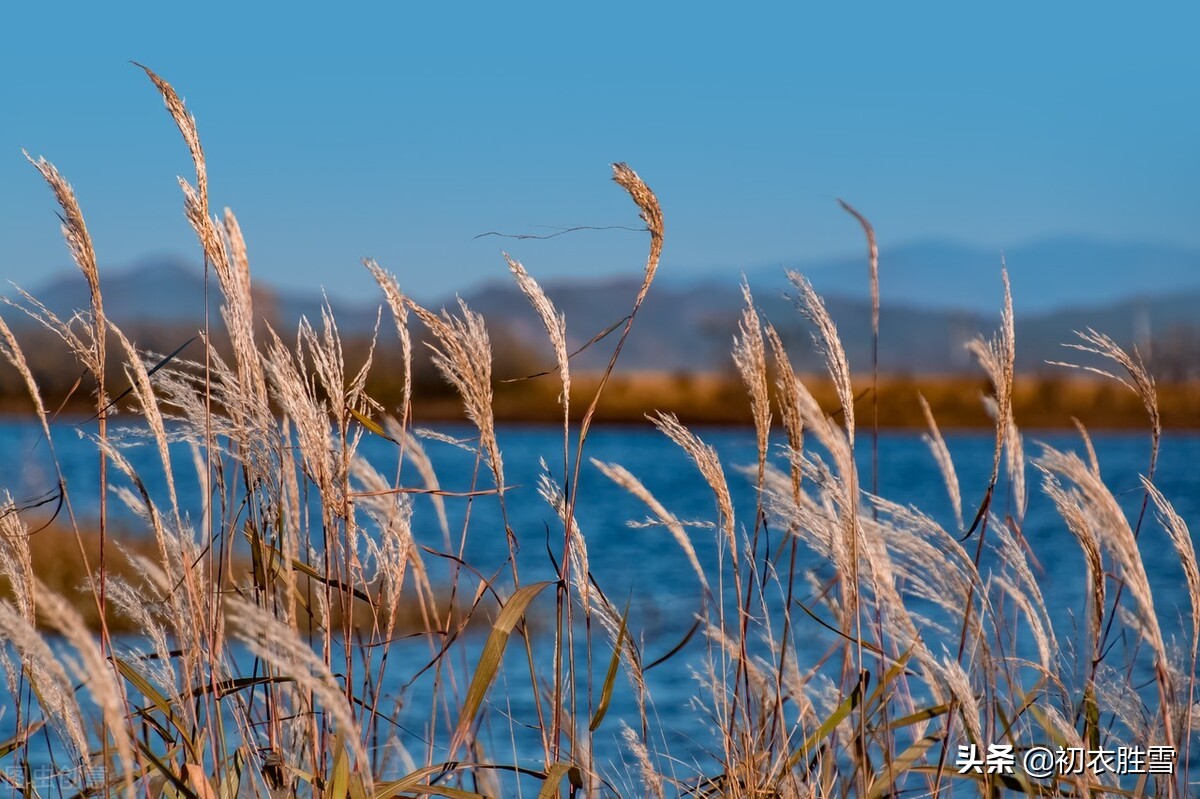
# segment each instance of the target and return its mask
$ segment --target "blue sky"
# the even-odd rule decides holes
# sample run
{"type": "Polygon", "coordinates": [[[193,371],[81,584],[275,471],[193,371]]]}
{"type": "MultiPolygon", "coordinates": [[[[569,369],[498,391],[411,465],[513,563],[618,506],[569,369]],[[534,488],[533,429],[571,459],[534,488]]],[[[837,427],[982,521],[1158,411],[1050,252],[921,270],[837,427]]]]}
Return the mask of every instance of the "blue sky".
{"type": "Polygon", "coordinates": [[[213,207],[232,206],[247,234],[254,274],[279,285],[359,298],[372,290],[359,258],[375,256],[418,296],[435,295],[506,273],[500,251],[506,248],[540,278],[638,272],[645,237],[625,231],[585,231],[542,242],[473,237],[488,230],[539,234],[552,226],[637,224],[635,208],[608,179],[611,160],[628,161],[660,195],[668,221],[664,271],[736,270],[774,264],[803,268],[806,259],[861,250],[860,232],[834,201],[843,196],[874,220],[883,246],[936,236],[1002,249],[1042,236],[1065,233],[1200,246],[1200,52],[1193,40],[1200,14],[1182,3],[1107,7],[1102,4],[964,3],[762,5],[390,4],[376,7],[126,4],[120,10],[67,4],[6,10],[4,45],[0,51],[0,278],[31,287],[69,265],[50,195],[18,149],[53,160],[77,189],[104,268],[121,268],[159,252],[196,256],[174,176],[191,174],[185,148],[149,82],[128,61],[141,60],[175,85],[196,115],[209,159],[213,207]]]}

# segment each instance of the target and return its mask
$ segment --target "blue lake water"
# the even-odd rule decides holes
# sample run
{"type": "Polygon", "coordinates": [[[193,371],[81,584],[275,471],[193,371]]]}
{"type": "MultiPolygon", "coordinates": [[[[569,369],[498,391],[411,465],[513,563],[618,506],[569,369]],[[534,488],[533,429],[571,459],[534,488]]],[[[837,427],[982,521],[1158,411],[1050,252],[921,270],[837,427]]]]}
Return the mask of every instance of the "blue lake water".
{"type": "MultiPolygon", "coordinates": [[[[646,520],[647,508],[586,462],[581,472],[577,517],[587,541],[591,571],[618,608],[629,602],[629,624],[648,663],[666,652],[688,632],[702,603],[697,578],[670,534],[663,527],[631,528],[628,522],[646,520]]],[[[557,558],[562,550],[562,524],[536,492],[543,458],[556,480],[562,482],[562,433],[558,428],[509,426],[498,431],[507,477],[508,522],[520,545],[519,566],[523,584],[555,576],[546,541],[557,558]]],[[[686,454],[648,426],[598,428],[589,435],[585,455],[625,466],[679,519],[714,521],[713,496],[686,454]]],[[[1085,609],[1085,571],[1079,548],[1040,489],[1039,472],[1028,466],[1029,504],[1022,530],[1035,560],[1034,566],[1063,647],[1078,638],[1071,631],[1085,609]]],[[[713,740],[704,711],[693,706],[693,698],[704,694],[693,673],[703,665],[705,645],[698,635],[678,656],[646,675],[663,748],[676,763],[711,763],[713,740]]],[[[954,532],[956,526],[942,478],[925,443],[914,433],[883,433],[879,441],[879,494],[892,501],[917,506],[954,532]]],[[[55,485],[49,450],[35,425],[17,419],[0,421],[0,483],[17,501],[39,496],[55,485]]],[[[401,704],[395,715],[403,740],[421,760],[432,689],[428,678],[407,686],[412,674],[429,659],[430,643],[418,639],[395,646],[389,662],[388,696],[401,704]]],[[[455,549],[469,511],[464,559],[485,575],[504,571],[509,549],[495,497],[445,500],[455,549]]],[[[1163,442],[1156,483],[1193,531],[1200,530],[1200,436],[1168,434],[1163,442]]],[[[1142,555],[1155,590],[1156,609],[1167,633],[1184,629],[1189,611],[1187,594],[1177,556],[1151,514],[1141,538],[1142,555]]],[[[1094,441],[1104,478],[1132,519],[1143,501],[1139,478],[1147,469],[1149,438],[1143,433],[1098,434],[1094,441]]],[[[78,517],[94,515],[99,473],[89,425],[58,424],[54,443],[78,517]]],[[[740,525],[753,526],[755,502],[754,482],[736,468],[756,463],[753,430],[701,428],[696,432],[719,453],[729,479],[740,525]]],[[[993,435],[982,432],[949,434],[946,440],[958,472],[968,523],[982,497],[992,465],[993,435]]],[[[535,720],[528,675],[512,646],[505,669],[489,697],[491,704],[524,724],[535,720]]],[[[477,462],[471,453],[438,441],[424,443],[445,491],[492,487],[487,473],[473,482],[477,462]]],[[[622,677],[609,719],[595,743],[614,774],[624,770],[616,720],[636,720],[631,693],[622,677]]],[[[495,732],[496,759],[537,765],[536,739],[517,725],[500,724],[495,732]]],[[[443,550],[443,537],[428,497],[415,497],[413,529],[418,542],[443,550]]],[[[150,446],[131,447],[127,455],[155,497],[166,496],[157,454],[150,446]]],[[[397,447],[368,434],[358,450],[385,475],[395,475],[397,447]]],[[[189,455],[177,451],[177,478],[185,511],[199,514],[199,493],[189,455]]],[[[796,633],[802,658],[821,655],[832,636],[801,615],[796,633]]],[[[714,575],[720,548],[713,530],[694,528],[689,531],[705,571],[714,575]]],[[[1027,433],[1026,455],[1035,456],[1039,439],[1059,448],[1084,452],[1078,434],[1027,433]]],[[[466,676],[483,640],[478,636],[466,638],[452,665],[466,676]]],[[[870,488],[870,438],[860,433],[858,455],[862,486],[870,488]]],[[[599,685],[610,652],[607,638],[598,635],[592,670],[599,685]]],[[[117,526],[136,530],[136,518],[112,504],[117,526]]],[[[797,568],[822,568],[818,556],[802,549],[797,568]]],[[[468,427],[442,427],[439,432],[468,439],[474,432],[468,427]]],[[[763,538],[778,544],[779,531],[769,522],[763,538]]],[[[1002,483],[994,508],[1003,513],[1007,493],[1002,483]]],[[[415,471],[405,465],[404,483],[419,485],[415,471]]],[[[430,565],[435,578],[448,573],[448,563],[430,565]]],[[[12,722],[0,714],[0,740],[12,722]]],[[[548,620],[552,605],[545,602],[540,614],[548,620]]]]}

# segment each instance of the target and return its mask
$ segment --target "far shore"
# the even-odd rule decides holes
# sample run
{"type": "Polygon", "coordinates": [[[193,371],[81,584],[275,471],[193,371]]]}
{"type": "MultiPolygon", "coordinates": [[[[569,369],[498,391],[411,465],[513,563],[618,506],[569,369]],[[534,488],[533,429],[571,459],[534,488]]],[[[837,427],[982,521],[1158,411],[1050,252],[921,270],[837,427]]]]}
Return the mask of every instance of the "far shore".
{"type": "MultiPolygon", "coordinates": [[[[675,414],[685,425],[752,425],[750,406],[743,383],[732,373],[617,372],[609,380],[592,421],[597,424],[644,425],[648,414],[659,412],[675,414]]],[[[983,377],[880,375],[877,397],[869,375],[858,375],[854,381],[856,419],[860,427],[877,426],[885,430],[923,430],[928,427],[918,397],[924,396],[942,430],[988,430],[994,427],[981,398],[992,391],[983,377]]],[[[1067,375],[1017,375],[1013,395],[1015,420],[1020,428],[1047,430],[1073,429],[1077,420],[1092,430],[1139,430],[1148,427],[1147,411],[1137,395],[1116,381],[1079,373],[1067,375]]],[[[525,379],[495,381],[493,409],[499,423],[562,424],[557,373],[525,379]]],[[[1163,428],[1200,431],[1200,378],[1182,382],[1163,382],[1156,385],[1163,428]]],[[[414,387],[410,419],[417,425],[466,422],[461,401],[446,384],[426,378],[414,387]]],[[[596,373],[572,375],[570,418],[577,422],[587,410],[601,378],[596,373]]],[[[827,413],[840,418],[842,410],[831,381],[824,374],[800,377],[827,413]]],[[[385,408],[397,408],[403,392],[395,377],[368,381],[367,393],[385,408]]],[[[95,415],[87,391],[78,391],[64,407],[59,418],[77,423],[95,415]]],[[[31,404],[25,396],[0,394],[0,414],[11,417],[31,415],[31,404]]],[[[116,415],[129,419],[138,412],[131,397],[119,402],[116,415]]],[[[46,406],[52,409],[63,403],[48,396],[46,406]]]]}

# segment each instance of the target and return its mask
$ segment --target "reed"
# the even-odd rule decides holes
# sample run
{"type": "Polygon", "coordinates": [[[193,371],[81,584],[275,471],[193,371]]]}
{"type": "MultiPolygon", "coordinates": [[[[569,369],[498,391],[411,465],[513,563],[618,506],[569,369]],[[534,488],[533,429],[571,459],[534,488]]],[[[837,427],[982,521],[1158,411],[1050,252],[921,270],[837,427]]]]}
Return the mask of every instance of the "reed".
{"type": "MultiPolygon", "coordinates": [[[[90,289],[91,307],[64,321],[26,296],[23,308],[66,342],[95,383],[99,428],[91,439],[103,467],[98,540],[90,539],[60,467],[55,492],[66,516],[53,534],[79,548],[79,571],[51,586],[36,547],[49,539],[30,509],[9,499],[0,514],[0,632],[10,739],[0,742],[0,779],[23,796],[45,795],[35,765],[104,774],[80,795],[207,797],[577,796],[886,797],[929,795],[1188,796],[1200,627],[1200,570],[1187,524],[1156,477],[1162,425],[1155,385],[1140,357],[1091,330],[1074,347],[1113,362],[1123,373],[1084,365],[1131,388],[1147,413],[1151,433],[1141,514],[1124,511],[1081,424],[1081,455],[1041,444],[1030,461],[1014,414],[1016,330],[1006,270],[1000,331],[971,345],[992,391],[982,402],[995,424],[990,475],[983,485],[962,484],[929,402],[912,400],[952,508],[953,526],[879,495],[874,453],[870,492],[861,487],[855,452],[857,381],[825,304],[802,275],[791,273],[798,309],[811,323],[838,409],[828,413],[744,285],[745,308],[732,351],[754,423],[755,463],[734,472],[704,436],[667,412],[649,420],[695,464],[691,478],[713,497],[708,518],[686,521],[631,468],[591,457],[588,433],[660,264],[665,216],[653,191],[627,164],[613,164],[613,177],[634,203],[650,235],[644,274],[599,380],[573,375],[567,323],[523,263],[504,253],[505,264],[546,330],[555,364],[526,380],[554,383],[562,447],[535,487],[509,485],[497,422],[493,346],[483,317],[463,303],[451,311],[424,308],[403,292],[397,277],[367,260],[394,323],[399,358],[379,340],[352,356],[330,311],[290,332],[259,327],[252,302],[250,256],[234,213],[214,214],[197,122],[170,84],[147,69],[194,161],[195,183],[180,179],[186,213],[223,299],[220,321],[232,346],[222,355],[206,325],[197,359],[149,354],[105,318],[97,260],[78,200],[49,161],[32,161],[63,207],[65,239],[90,289]],[[666,531],[696,578],[696,611],[681,642],[648,637],[589,556],[590,530],[577,516],[581,495],[625,490],[650,512],[636,535],[666,531]],[[1079,635],[1056,625],[1023,533],[1026,510],[1052,508],[1080,548],[1087,605],[1079,635]],[[1046,777],[1023,770],[1019,755],[1034,746],[1104,748],[1178,746],[1176,771],[1123,781],[1096,767],[1046,777]],[[417,428],[413,352],[421,340],[475,428],[466,441],[417,428]],[[675,658],[695,674],[692,706],[701,753],[677,754],[657,709],[653,670],[675,658]],[[1186,578],[1190,624],[1169,628],[1141,547],[1170,546],[1186,578]],[[468,450],[474,463],[468,491],[445,491],[423,442],[432,438],[468,450]],[[132,425],[122,436],[111,435],[104,365],[110,351],[124,360],[132,425]],[[525,502],[548,503],[557,529],[532,546],[509,523],[510,510],[525,502]],[[1012,772],[955,767],[961,753],[1009,746],[1018,756],[1012,772]],[[369,375],[385,366],[400,373],[401,400],[387,408],[369,393],[369,375]],[[499,570],[470,562],[470,541],[502,535],[509,555],[499,570]],[[134,468],[125,448],[133,437],[156,453],[161,482],[134,468]],[[110,496],[128,507],[141,528],[114,535],[103,506],[110,496]],[[362,454],[367,436],[394,448],[387,472],[362,454]],[[71,597],[80,586],[103,631],[97,638],[71,597]],[[399,726],[399,702],[420,703],[420,730],[399,726]],[[400,649],[427,664],[415,674],[397,674],[400,649]],[[734,512],[740,489],[755,495],[754,520],[734,512]],[[183,484],[200,486],[202,508],[185,507],[183,484]],[[476,521],[487,504],[502,524],[490,529],[476,521]],[[1041,493],[1026,489],[1030,464],[1040,476],[1041,493]],[[613,713],[619,697],[630,697],[631,712],[613,713]]],[[[50,450],[63,429],[47,411],[20,341],[0,319],[0,352],[24,383],[50,450]]],[[[846,203],[868,238],[875,341],[879,335],[879,265],[874,228],[846,203]]],[[[875,360],[870,369],[875,443],[882,396],[875,360]]],[[[640,581],[660,578],[655,562],[630,564],[640,581]]]]}

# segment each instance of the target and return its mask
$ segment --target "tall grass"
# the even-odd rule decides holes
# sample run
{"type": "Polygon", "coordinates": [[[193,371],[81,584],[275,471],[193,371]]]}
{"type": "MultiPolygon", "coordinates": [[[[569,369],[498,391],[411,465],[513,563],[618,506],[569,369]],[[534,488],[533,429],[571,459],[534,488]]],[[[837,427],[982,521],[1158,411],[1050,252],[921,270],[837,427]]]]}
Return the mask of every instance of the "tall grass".
{"type": "MultiPolygon", "coordinates": [[[[561,796],[884,797],[932,795],[1188,795],[1199,618],[1200,574],[1188,526],[1154,482],[1160,435],[1155,386],[1137,355],[1090,331],[1077,346],[1112,362],[1148,410],[1151,432],[1142,514],[1129,519],[1108,486],[1082,427],[1088,459],[1041,444],[1032,462],[1044,495],[1081,548],[1087,604],[1081,635],[1056,628],[1023,537],[1028,464],[1012,411],[1016,333],[1006,276],[1000,331],[970,346],[993,388],[984,400],[996,423],[990,478],[983,486],[962,485],[934,416],[922,399],[931,453],[944,478],[955,526],[879,496],[873,456],[871,492],[861,488],[856,457],[856,385],[833,319],[803,276],[792,273],[798,311],[810,320],[841,407],[829,416],[797,373],[778,333],[757,311],[750,288],[732,352],[752,405],[757,462],[742,475],[730,474],[710,443],[667,413],[650,420],[689,457],[713,501],[708,525],[683,520],[623,464],[588,460],[590,424],[658,268],[666,227],[656,195],[629,166],[615,163],[612,177],[633,201],[650,235],[644,276],[581,421],[574,423],[568,323],[523,264],[506,255],[509,269],[547,331],[556,363],[543,377],[561,384],[562,458],[545,466],[539,490],[509,485],[493,413],[492,348],[483,318],[466,305],[440,312],[417,304],[385,268],[369,261],[400,342],[348,364],[331,313],[287,331],[256,332],[248,249],[233,211],[214,216],[197,124],[169,83],[146,69],[185,140],[195,166],[195,180],[180,179],[186,214],[219,287],[232,356],[223,359],[204,329],[197,360],[144,353],[104,316],[96,255],[74,193],[49,162],[34,161],[62,206],[67,243],[91,290],[91,308],[64,320],[27,297],[23,308],[70,344],[93,382],[99,425],[93,440],[102,465],[100,554],[85,585],[100,613],[122,613],[136,637],[94,636],[73,604],[41,582],[32,565],[33,519],[11,500],[0,519],[0,572],[12,593],[0,606],[1,653],[14,735],[0,745],[0,778],[22,795],[45,795],[36,769],[47,762],[64,774],[101,774],[87,792],[133,796],[561,796]],[[589,563],[588,534],[575,514],[584,492],[613,491],[582,466],[588,463],[643,504],[683,553],[697,580],[697,611],[689,635],[660,660],[647,664],[643,634],[589,563]],[[1099,767],[1048,777],[1014,772],[962,771],[956,764],[964,747],[1177,747],[1183,755],[1175,772],[1122,781],[1099,767]],[[411,408],[413,349],[421,339],[460,398],[475,437],[450,442],[471,452],[476,468],[468,492],[444,492],[421,442],[411,408]],[[686,763],[671,752],[647,672],[666,658],[687,659],[697,679],[693,699],[707,754],[686,763]],[[123,353],[139,434],[157,451],[166,493],[156,496],[107,426],[106,343],[123,353]],[[1174,641],[1164,629],[1139,546],[1172,546],[1186,575],[1191,621],[1174,641]],[[545,501],[560,527],[545,552],[553,579],[529,580],[508,513],[518,503],[545,501]],[[110,493],[136,513],[154,547],[149,554],[106,536],[104,503],[110,493]],[[391,684],[427,680],[420,733],[398,729],[391,684]],[[488,574],[467,560],[469,538],[504,535],[509,553],[502,571],[488,574]],[[382,367],[403,373],[403,402],[383,409],[365,390],[368,373],[382,367]],[[365,435],[394,444],[396,465],[385,474],[359,452],[365,435]],[[415,494],[430,496],[441,541],[426,540],[415,518],[415,494]],[[757,496],[753,518],[738,517],[732,487],[744,478],[757,496]],[[400,649],[426,655],[422,674],[394,674],[400,649]],[[494,504],[504,529],[478,529],[472,510],[494,504]],[[187,509],[177,486],[186,480],[202,486],[201,512],[187,509]],[[718,558],[705,564],[697,554],[695,535],[714,535],[718,558]],[[399,635],[400,614],[421,619],[417,635],[399,635]],[[528,699],[513,712],[499,685],[528,699]],[[463,508],[461,527],[449,525],[448,503],[463,508]],[[622,761],[602,754],[615,740],[628,754],[622,761]],[[436,582],[432,562],[448,563],[446,582],[436,582]],[[632,713],[610,714],[619,693],[632,713]],[[1151,508],[1162,524],[1142,524],[1151,508]]],[[[0,321],[0,353],[22,375],[49,447],[58,433],[15,335],[0,321]]],[[[878,259],[873,227],[845,203],[867,233],[878,336],[878,259]]],[[[57,492],[82,551],[86,534],[62,477],[57,492]]],[[[655,563],[635,563],[639,579],[655,580],[655,563]]]]}

